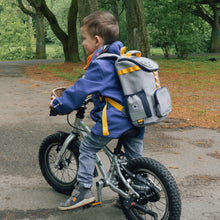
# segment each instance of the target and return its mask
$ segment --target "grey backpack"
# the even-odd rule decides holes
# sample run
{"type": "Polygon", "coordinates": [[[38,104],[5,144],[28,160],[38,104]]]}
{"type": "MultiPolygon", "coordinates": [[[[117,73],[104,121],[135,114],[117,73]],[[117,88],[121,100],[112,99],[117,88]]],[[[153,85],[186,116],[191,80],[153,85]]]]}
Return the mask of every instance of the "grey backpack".
{"type": "Polygon", "coordinates": [[[119,104],[115,105],[115,101],[109,98],[105,99],[112,105],[121,111],[125,109],[126,114],[130,119],[133,125],[137,127],[142,127],[160,122],[160,121],[164,120],[171,111],[171,98],[168,89],[165,87],[160,87],[158,72],[159,67],[157,63],[149,58],[141,57],[141,52],[136,50],[128,51],[125,55],[124,52],[127,48],[122,48],[121,52],[121,56],[115,54],[107,53],[100,54],[96,59],[111,58],[115,57],[115,67],[121,84],[125,99],[125,107],[118,108],[119,104]]]}

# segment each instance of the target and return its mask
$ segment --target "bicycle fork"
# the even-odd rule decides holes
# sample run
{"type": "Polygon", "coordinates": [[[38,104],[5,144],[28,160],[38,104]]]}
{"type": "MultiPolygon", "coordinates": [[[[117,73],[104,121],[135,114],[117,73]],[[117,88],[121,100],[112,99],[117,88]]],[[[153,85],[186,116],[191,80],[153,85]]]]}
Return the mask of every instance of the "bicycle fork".
{"type": "Polygon", "coordinates": [[[73,128],[73,129],[65,140],[58,154],[58,156],[55,162],[55,168],[58,168],[60,161],[62,160],[68,146],[71,141],[76,138],[80,135],[82,135],[82,137],[85,137],[90,131],[89,127],[84,123],[82,119],[78,118],[76,118],[75,121],[73,128]]]}
{"type": "Polygon", "coordinates": [[[75,138],[76,138],[77,135],[71,132],[65,140],[58,154],[58,156],[55,162],[55,168],[58,168],[61,160],[62,160],[63,157],[70,142],[75,138]]]}

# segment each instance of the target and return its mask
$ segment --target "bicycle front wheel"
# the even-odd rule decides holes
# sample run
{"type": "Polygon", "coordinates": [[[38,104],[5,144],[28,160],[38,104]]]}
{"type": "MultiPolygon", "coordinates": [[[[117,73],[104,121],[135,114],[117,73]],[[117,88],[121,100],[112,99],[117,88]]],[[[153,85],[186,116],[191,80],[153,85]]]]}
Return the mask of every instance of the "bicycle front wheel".
{"type": "Polygon", "coordinates": [[[72,191],[76,182],[76,178],[77,174],[78,166],[79,148],[80,142],[79,140],[73,140],[69,145],[62,159],[59,163],[57,167],[55,167],[55,162],[61,147],[68,135],[68,133],[57,133],[49,136],[44,139],[40,147],[39,152],[39,163],[41,171],[45,179],[48,183],[51,186],[58,192],[69,195],[72,191]]]}
{"type": "MultiPolygon", "coordinates": [[[[140,196],[139,198],[132,196],[128,199],[119,196],[120,201],[123,209],[124,214],[126,215],[127,219],[132,220],[146,219],[151,220],[155,219],[170,220],[179,220],[181,213],[181,200],[179,191],[176,183],[173,177],[166,167],[165,168],[162,164],[155,160],[150,158],[139,158],[127,162],[126,168],[131,174],[125,174],[125,178],[129,181],[132,187],[134,187],[140,196]]],[[[126,191],[126,187],[120,182],[120,188],[126,191]]]]}

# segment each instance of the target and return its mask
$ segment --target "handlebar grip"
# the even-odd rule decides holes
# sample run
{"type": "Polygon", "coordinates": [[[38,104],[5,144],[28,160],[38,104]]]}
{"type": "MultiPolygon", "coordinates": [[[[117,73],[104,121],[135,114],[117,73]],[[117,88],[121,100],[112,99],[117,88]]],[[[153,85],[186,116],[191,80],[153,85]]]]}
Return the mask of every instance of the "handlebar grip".
{"type": "Polygon", "coordinates": [[[52,108],[51,107],[49,116],[54,116],[58,115],[58,111],[54,108],[52,108]]]}

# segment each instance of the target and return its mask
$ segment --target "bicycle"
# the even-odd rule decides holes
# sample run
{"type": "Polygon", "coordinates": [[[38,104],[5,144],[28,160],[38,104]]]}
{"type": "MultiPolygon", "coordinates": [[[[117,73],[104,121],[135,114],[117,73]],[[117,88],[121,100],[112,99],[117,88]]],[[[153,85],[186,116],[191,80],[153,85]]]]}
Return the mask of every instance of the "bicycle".
{"type": "MultiPolygon", "coordinates": [[[[96,156],[96,165],[94,173],[94,177],[98,176],[97,167],[103,177],[96,182],[97,200],[92,206],[98,205],[102,205],[102,188],[108,187],[119,195],[119,202],[127,219],[170,219],[176,220],[180,219],[181,211],[181,200],[179,191],[176,183],[173,177],[166,167],[159,162],[151,158],[144,157],[127,161],[124,153],[122,149],[123,143],[123,139],[128,136],[135,135],[135,130],[131,129],[120,137],[113,152],[106,146],[103,147],[103,150],[108,157],[110,162],[110,169],[106,170],[98,154],[96,156]]],[[[78,166],[78,162],[80,141],[80,137],[84,138],[90,131],[89,127],[83,122],[88,103],[92,100],[89,97],[77,111],[73,126],[69,120],[69,113],[67,116],[67,122],[72,128],[69,133],[60,131],[45,138],[42,143],[39,150],[39,162],[41,171],[45,179],[55,191],[66,194],[70,194],[74,188],[78,166]]]]}

